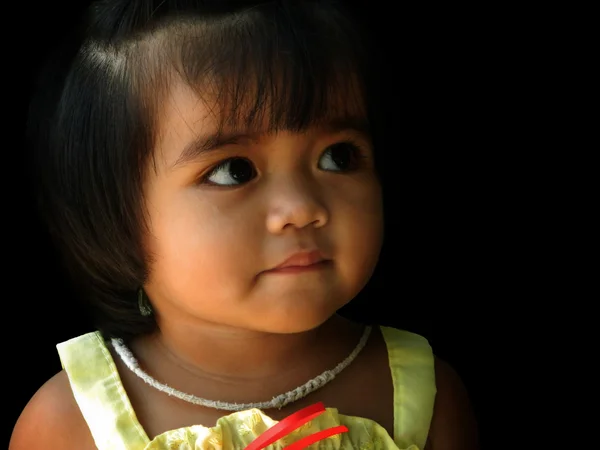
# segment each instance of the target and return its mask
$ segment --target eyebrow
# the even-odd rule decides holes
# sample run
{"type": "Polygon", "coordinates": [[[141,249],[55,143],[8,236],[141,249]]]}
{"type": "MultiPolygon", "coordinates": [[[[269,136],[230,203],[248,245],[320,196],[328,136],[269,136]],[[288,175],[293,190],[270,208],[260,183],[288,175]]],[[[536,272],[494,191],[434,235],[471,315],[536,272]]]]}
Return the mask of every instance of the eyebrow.
{"type": "MultiPolygon", "coordinates": [[[[173,169],[187,164],[207,154],[223,148],[230,145],[242,145],[249,141],[257,141],[264,136],[270,134],[270,131],[259,131],[255,132],[217,132],[204,135],[200,135],[185,146],[179,157],[171,167],[173,169]]],[[[348,131],[354,132],[369,138],[371,133],[368,120],[364,117],[345,117],[341,118],[335,118],[318,125],[318,129],[324,133],[336,133],[348,131]]]]}

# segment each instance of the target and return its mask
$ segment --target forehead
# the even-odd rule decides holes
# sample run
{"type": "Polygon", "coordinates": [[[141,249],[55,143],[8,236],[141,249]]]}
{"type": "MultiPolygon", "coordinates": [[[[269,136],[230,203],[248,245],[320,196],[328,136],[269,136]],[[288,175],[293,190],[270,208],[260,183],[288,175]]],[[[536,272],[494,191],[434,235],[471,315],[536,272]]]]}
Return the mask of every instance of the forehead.
{"type": "Polygon", "coordinates": [[[327,129],[336,130],[348,128],[368,135],[368,123],[365,105],[361,91],[355,88],[334,90],[319,110],[307,111],[293,111],[293,103],[289,105],[291,111],[273,111],[274,105],[278,105],[278,99],[270,98],[261,103],[262,108],[258,109],[254,104],[242,103],[231,107],[231,100],[222,96],[199,91],[182,82],[177,82],[172,85],[163,101],[159,103],[156,120],[156,151],[165,162],[173,161],[192,140],[204,135],[240,133],[255,134],[269,134],[279,131],[304,132],[310,129],[327,129]]]}

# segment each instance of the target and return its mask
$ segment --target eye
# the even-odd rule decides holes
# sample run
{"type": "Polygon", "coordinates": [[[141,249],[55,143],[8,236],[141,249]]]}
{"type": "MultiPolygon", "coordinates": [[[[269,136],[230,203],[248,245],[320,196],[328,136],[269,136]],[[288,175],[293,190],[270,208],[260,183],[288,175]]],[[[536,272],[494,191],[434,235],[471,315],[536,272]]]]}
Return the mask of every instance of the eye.
{"type": "Polygon", "coordinates": [[[344,172],[356,169],[360,158],[363,157],[361,150],[358,146],[350,142],[339,142],[327,148],[322,155],[319,161],[318,167],[323,170],[330,171],[344,172]]]}
{"type": "Polygon", "coordinates": [[[244,184],[252,180],[256,175],[256,171],[252,163],[248,160],[244,158],[231,158],[221,162],[215,167],[205,176],[203,177],[202,182],[206,184],[222,186],[231,186],[244,184]]]}

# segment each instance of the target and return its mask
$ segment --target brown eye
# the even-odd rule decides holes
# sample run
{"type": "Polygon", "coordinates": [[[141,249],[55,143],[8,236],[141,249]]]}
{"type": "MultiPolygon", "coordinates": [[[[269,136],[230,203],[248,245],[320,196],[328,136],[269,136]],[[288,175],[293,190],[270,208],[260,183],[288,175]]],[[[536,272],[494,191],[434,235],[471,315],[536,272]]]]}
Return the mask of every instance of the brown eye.
{"type": "Polygon", "coordinates": [[[221,162],[205,177],[203,181],[208,184],[223,186],[232,186],[246,183],[252,180],[256,175],[256,171],[252,163],[248,160],[244,158],[231,158],[221,162]]]}
{"type": "Polygon", "coordinates": [[[343,172],[355,169],[357,165],[357,161],[360,156],[360,149],[354,144],[347,142],[340,142],[328,147],[322,155],[319,161],[319,168],[323,170],[343,172]]]}

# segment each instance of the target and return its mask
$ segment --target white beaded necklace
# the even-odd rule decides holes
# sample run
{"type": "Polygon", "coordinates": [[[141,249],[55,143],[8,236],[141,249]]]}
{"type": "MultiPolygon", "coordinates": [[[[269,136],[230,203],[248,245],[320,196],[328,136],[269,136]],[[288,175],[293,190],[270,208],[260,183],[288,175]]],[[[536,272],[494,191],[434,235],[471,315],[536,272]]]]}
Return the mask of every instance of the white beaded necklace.
{"type": "Polygon", "coordinates": [[[220,410],[233,411],[241,411],[255,408],[262,409],[282,408],[288,404],[298,400],[317,390],[334,379],[338,374],[352,363],[366,344],[372,329],[371,325],[367,326],[358,344],[346,359],[337,365],[334,369],[326,371],[302,385],[286,393],[278,395],[271,400],[257,403],[231,403],[204,399],[190,394],[186,394],[156,380],[141,369],[137,361],[131,352],[125,345],[122,340],[113,338],[111,342],[118,355],[130,370],[149,385],[162,392],[193,404],[220,410]]]}

